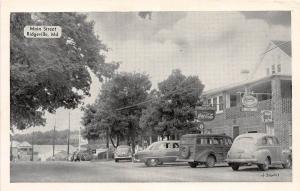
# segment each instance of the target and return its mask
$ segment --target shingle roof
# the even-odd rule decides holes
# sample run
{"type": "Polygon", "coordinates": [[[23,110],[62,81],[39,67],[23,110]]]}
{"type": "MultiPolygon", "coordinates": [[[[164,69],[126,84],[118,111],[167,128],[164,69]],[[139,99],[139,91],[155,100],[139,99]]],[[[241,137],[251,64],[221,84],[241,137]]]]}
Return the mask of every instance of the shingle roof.
{"type": "Polygon", "coordinates": [[[292,52],[291,51],[291,41],[271,41],[285,53],[289,56],[291,57],[292,52]]]}
{"type": "Polygon", "coordinates": [[[25,141],[21,143],[20,142],[19,147],[31,147],[32,145],[25,141]]]}
{"type": "Polygon", "coordinates": [[[243,87],[247,85],[249,85],[264,81],[267,81],[276,76],[280,77],[281,78],[291,78],[291,76],[287,75],[282,75],[272,74],[274,75],[267,76],[257,79],[250,81],[244,81],[232,84],[229,84],[229,85],[216,88],[205,91],[204,91],[202,95],[204,96],[211,95],[222,92],[223,91],[227,91],[243,87]]]}

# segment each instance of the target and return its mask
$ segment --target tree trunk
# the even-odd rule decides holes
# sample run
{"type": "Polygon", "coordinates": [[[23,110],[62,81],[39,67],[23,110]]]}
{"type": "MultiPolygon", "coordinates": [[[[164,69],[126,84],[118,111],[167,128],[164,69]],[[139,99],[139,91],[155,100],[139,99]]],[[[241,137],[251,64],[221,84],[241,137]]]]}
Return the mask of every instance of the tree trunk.
{"type": "Polygon", "coordinates": [[[117,136],[117,144],[116,142],[117,146],[119,146],[119,144],[120,138],[118,133],[117,136]]]}
{"type": "Polygon", "coordinates": [[[110,136],[109,136],[112,144],[114,148],[118,147],[114,144],[111,134],[110,136]]]}
{"type": "Polygon", "coordinates": [[[129,126],[129,131],[131,143],[131,145],[133,153],[135,153],[135,127],[132,121],[130,121],[129,126]]]}

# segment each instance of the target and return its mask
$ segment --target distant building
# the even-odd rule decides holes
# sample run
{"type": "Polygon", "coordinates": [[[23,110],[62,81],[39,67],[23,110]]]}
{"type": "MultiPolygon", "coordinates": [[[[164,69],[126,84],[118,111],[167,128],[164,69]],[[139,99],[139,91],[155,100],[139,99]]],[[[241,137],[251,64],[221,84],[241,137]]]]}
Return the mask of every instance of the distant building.
{"type": "Polygon", "coordinates": [[[20,143],[16,141],[12,141],[11,145],[12,153],[12,160],[15,161],[31,161],[32,159],[32,155],[34,161],[38,160],[38,152],[34,152],[32,149],[32,145],[25,141],[21,143],[20,143]]]}
{"type": "Polygon", "coordinates": [[[233,137],[234,138],[240,134],[247,133],[262,132],[278,136],[282,144],[286,147],[292,146],[292,89],[291,66],[291,42],[271,41],[261,61],[259,69],[254,80],[222,87],[206,91],[203,94],[206,104],[215,107],[216,111],[215,120],[204,122],[204,133],[224,133],[233,137]],[[250,93],[250,97],[254,97],[253,102],[253,108],[244,108],[242,101],[246,88],[250,93]],[[255,98],[258,104],[255,104],[255,98]]]}
{"type": "Polygon", "coordinates": [[[14,139],[11,143],[11,156],[12,154],[11,160],[12,160],[16,161],[18,157],[18,147],[20,143],[18,141],[14,141],[14,139]]]}

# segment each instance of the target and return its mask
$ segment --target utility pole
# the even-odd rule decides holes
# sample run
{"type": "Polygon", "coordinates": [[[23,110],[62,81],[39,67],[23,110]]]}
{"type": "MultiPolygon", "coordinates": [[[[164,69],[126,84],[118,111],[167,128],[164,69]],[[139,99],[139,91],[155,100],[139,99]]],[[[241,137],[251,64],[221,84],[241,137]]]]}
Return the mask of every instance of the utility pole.
{"type": "Polygon", "coordinates": [[[81,128],[80,126],[78,137],[78,149],[80,152],[81,148],[81,128]]]}
{"type": "Polygon", "coordinates": [[[32,149],[31,156],[31,160],[34,161],[34,129],[32,132],[32,149]]]}
{"type": "MultiPolygon", "coordinates": [[[[109,126],[106,124],[105,123],[106,127],[106,146],[107,150],[106,155],[106,159],[109,160],[109,128],[108,130],[109,126]]],[[[106,78],[104,78],[104,83],[107,83],[108,79],[106,78]]],[[[105,122],[107,122],[106,119],[105,122]]]]}
{"type": "Polygon", "coordinates": [[[107,150],[106,155],[106,159],[109,160],[109,134],[108,125],[106,128],[106,144],[107,150]]]}
{"type": "Polygon", "coordinates": [[[69,160],[69,149],[70,135],[70,110],[69,113],[69,127],[68,132],[67,136],[68,134],[67,141],[67,157],[69,160]]]}
{"type": "Polygon", "coordinates": [[[11,127],[10,129],[10,161],[14,160],[13,159],[13,153],[12,149],[13,145],[13,138],[12,137],[13,133],[13,129],[11,127]]]}
{"type": "Polygon", "coordinates": [[[53,155],[52,156],[54,160],[55,152],[55,139],[56,133],[55,135],[56,123],[56,113],[55,116],[55,120],[53,132],[53,155]]]}

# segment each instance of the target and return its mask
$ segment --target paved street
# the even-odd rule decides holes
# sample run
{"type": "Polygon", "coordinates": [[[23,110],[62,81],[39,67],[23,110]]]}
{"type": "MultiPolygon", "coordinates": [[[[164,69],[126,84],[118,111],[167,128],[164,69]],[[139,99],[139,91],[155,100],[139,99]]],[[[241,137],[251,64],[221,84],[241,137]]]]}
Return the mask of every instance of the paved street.
{"type": "Polygon", "coordinates": [[[100,161],[96,162],[20,162],[11,164],[11,182],[193,182],[240,181],[292,181],[292,169],[272,168],[266,172],[262,172],[257,170],[256,166],[252,166],[242,167],[239,171],[235,172],[225,164],[217,167],[208,169],[203,166],[199,166],[196,168],[191,168],[184,163],[167,164],[157,167],[147,167],[142,163],[134,163],[122,161],[118,163],[111,161],[100,161]]]}

